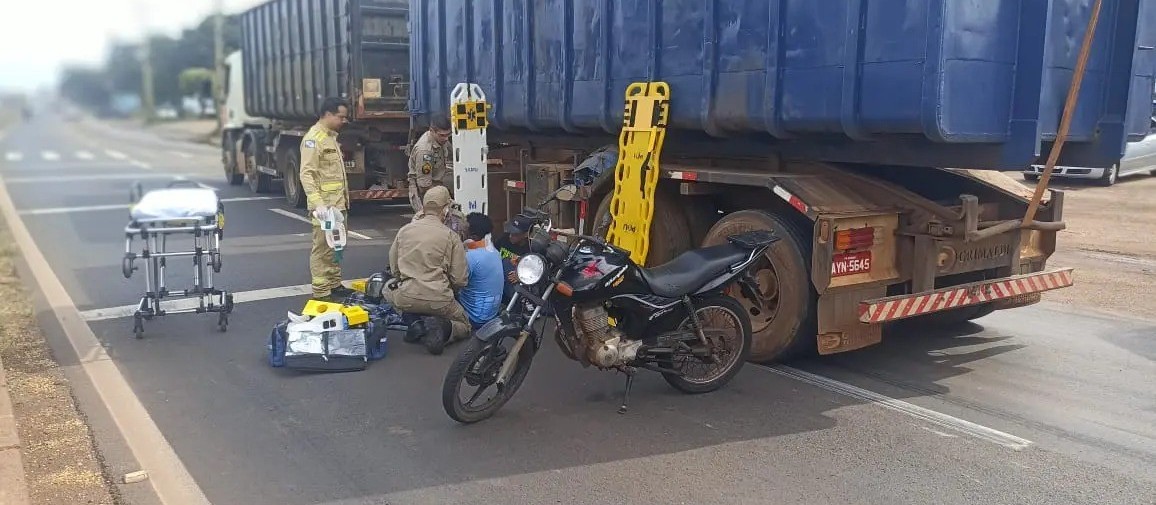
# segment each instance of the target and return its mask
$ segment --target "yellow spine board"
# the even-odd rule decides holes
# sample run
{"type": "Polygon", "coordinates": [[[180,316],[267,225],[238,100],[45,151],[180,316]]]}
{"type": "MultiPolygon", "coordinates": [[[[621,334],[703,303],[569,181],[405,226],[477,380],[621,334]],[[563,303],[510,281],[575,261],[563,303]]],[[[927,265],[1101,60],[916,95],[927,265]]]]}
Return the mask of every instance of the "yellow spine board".
{"type": "Polygon", "coordinates": [[[623,125],[619,139],[619,154],[615,174],[615,183],[610,208],[613,223],[607,235],[608,242],[630,251],[632,260],[642,266],[649,251],[649,234],[654,212],[654,194],[660,174],[660,156],[670,115],[670,89],[666,82],[641,82],[632,84],[626,89],[623,125]]]}

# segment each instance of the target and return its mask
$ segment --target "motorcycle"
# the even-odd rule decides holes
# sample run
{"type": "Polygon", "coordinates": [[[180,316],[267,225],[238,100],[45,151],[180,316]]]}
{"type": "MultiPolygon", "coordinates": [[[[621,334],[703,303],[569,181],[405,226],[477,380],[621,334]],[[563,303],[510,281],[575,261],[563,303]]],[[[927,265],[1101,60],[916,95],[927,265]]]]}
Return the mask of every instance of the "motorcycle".
{"type": "Polygon", "coordinates": [[[553,315],[555,342],[566,356],[586,367],[624,372],[627,378],[619,414],[626,413],[634,375],[641,369],[657,372],[674,388],[688,394],[710,393],[726,385],[741,369],[749,357],[752,330],[747,312],[725,291],[736,287],[755,299],[760,291],[750,270],[779,238],[769,231],[752,231],[730,236],[725,244],[691,250],[660,266],[644,269],[631,260],[629,252],[600,238],[554,229],[549,215],[540,209],[551,200],[572,201],[578,188],[566,184],[536,208],[525,208],[520,215],[532,221],[530,251],[520,259],[515,269],[520,285],[499,316],[478,329],[449,369],[443,382],[442,401],[447,415],[461,423],[474,423],[492,417],[520,388],[543,341],[547,311],[553,315]],[[466,401],[461,400],[466,386],[479,388],[466,401]],[[474,404],[492,386],[496,394],[479,404],[474,404]]]}

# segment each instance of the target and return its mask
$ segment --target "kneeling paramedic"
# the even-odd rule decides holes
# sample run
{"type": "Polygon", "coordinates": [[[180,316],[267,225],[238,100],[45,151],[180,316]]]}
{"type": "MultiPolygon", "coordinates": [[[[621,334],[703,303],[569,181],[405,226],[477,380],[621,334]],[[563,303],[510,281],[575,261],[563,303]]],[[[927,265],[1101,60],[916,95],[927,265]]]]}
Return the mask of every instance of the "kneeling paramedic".
{"type": "Polygon", "coordinates": [[[390,248],[389,263],[393,279],[388,282],[382,296],[397,309],[406,313],[440,317],[449,321],[448,339],[443,328],[430,328],[424,339],[430,353],[439,354],[447,341],[461,341],[470,335],[470,320],[460,303],[456,300],[455,292],[465,287],[468,281],[468,266],[461,237],[442,223],[449,209],[450,199],[449,191],[443,186],[435,186],[424,194],[422,218],[403,226],[398,232],[390,248]]]}

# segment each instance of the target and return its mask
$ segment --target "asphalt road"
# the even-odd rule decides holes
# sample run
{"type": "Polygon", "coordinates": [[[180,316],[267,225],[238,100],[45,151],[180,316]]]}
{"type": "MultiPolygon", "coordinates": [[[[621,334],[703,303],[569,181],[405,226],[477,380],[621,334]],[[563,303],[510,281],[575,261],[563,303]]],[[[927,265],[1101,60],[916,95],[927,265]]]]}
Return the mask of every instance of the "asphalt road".
{"type": "MultiPolygon", "coordinates": [[[[225,265],[218,284],[237,292],[307,284],[308,225],[271,209],[295,213],[276,198],[254,200],[246,187],[226,184],[214,148],[160,139],[147,132],[41,118],[14,129],[0,144],[0,175],[40,249],[145,408],[205,495],[215,504],[624,503],[925,504],[1025,503],[1156,504],[1156,322],[1111,318],[1048,303],[993,315],[952,333],[897,326],[882,346],[787,367],[747,367],[728,388],[710,395],[683,396],[654,375],[639,376],[628,415],[616,415],[623,378],[580,368],[550,346],[536,361],[524,388],[493,420],[460,427],[441,412],[441,380],[458,347],[437,358],[395,339],[388,358],[357,374],[300,375],[272,369],[263,362],[269,329],[290,310],[299,310],[306,297],[288,296],[238,304],[227,333],[217,332],[212,316],[172,315],[147,324],[145,340],[133,339],[130,319],[100,310],[136,303],[143,289],[143,274],[126,280],[121,273],[126,205],[129,185],[135,177],[156,188],[178,175],[217,188],[226,201],[225,265]]],[[[399,208],[361,208],[353,213],[350,228],[368,238],[351,240],[344,265],[347,279],[366,276],[385,264],[389,240],[406,219],[399,208]]],[[[118,434],[98,429],[98,443],[116,467],[131,467],[116,450],[118,434]]],[[[169,280],[188,279],[186,270],[172,263],[169,280]]],[[[68,353],[50,336],[59,357],[68,353]]]]}

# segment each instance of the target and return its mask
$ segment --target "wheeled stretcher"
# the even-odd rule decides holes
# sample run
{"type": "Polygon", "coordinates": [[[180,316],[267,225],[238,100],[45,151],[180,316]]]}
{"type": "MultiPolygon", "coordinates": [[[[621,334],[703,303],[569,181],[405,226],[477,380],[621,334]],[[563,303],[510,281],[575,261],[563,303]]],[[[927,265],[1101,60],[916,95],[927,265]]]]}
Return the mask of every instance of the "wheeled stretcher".
{"type": "Polygon", "coordinates": [[[215,287],[213,275],[221,271],[222,262],[220,246],[224,225],[224,207],[214,190],[200,187],[190,181],[180,180],[171,183],[165,188],[143,192],[139,183],[134,186],[131,194],[130,223],[125,227],[126,243],[122,269],[125,277],[129,279],[138,268],[136,260],[144,261],[146,290],[134,314],[133,329],[136,338],[144,338],[144,321],[168,314],[189,313],[216,313],[218,329],[226,332],[233,305],[233,294],[215,287]],[[169,258],[191,257],[193,265],[192,287],[180,290],[169,290],[166,284],[166,268],[169,258]],[[160,303],[168,297],[197,299],[196,307],[165,310],[160,303]],[[187,235],[192,237],[192,250],[168,251],[169,236],[187,235]],[[144,245],[139,253],[133,251],[133,241],[138,236],[144,245]]]}

